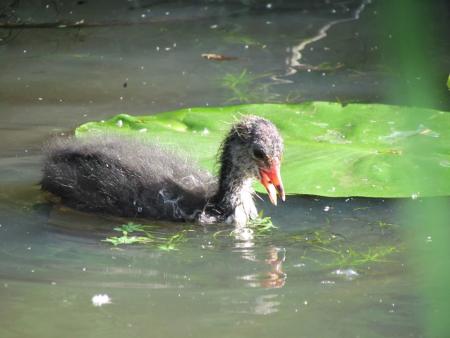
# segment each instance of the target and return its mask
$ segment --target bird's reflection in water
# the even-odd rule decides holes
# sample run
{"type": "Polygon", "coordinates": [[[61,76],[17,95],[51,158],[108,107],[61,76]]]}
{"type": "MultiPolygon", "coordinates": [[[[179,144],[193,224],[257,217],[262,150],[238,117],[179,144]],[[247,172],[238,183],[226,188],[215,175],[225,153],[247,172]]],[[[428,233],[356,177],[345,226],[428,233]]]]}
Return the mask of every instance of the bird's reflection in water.
{"type": "Polygon", "coordinates": [[[286,252],[285,248],[280,248],[272,245],[268,246],[264,254],[264,257],[258,257],[261,255],[260,250],[256,251],[255,244],[255,238],[253,230],[247,227],[239,227],[233,232],[235,240],[235,249],[240,253],[242,258],[254,262],[262,262],[266,263],[268,267],[267,271],[258,273],[241,276],[240,279],[245,280],[248,286],[254,287],[273,288],[280,288],[284,286],[286,282],[287,276],[283,271],[283,263],[286,258],[286,252]]]}
{"type": "Polygon", "coordinates": [[[287,278],[287,275],[283,272],[282,268],[283,263],[286,258],[286,252],[285,248],[281,248],[270,246],[268,253],[268,258],[264,261],[270,266],[270,270],[266,274],[266,278],[262,281],[261,286],[268,288],[280,288],[284,286],[287,278]]]}

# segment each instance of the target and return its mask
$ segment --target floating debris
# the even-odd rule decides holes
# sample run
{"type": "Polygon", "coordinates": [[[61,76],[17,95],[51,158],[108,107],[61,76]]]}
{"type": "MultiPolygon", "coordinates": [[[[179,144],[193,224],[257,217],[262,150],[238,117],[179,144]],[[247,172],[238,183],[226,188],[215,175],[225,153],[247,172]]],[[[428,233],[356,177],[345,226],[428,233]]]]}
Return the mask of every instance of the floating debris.
{"type": "Polygon", "coordinates": [[[306,264],[304,263],[300,263],[292,265],[297,268],[302,268],[306,266],[306,264]]]}
{"type": "Polygon", "coordinates": [[[96,294],[98,295],[94,295],[91,300],[93,305],[93,306],[100,307],[107,304],[111,304],[111,298],[106,294],[96,294]]]}
{"type": "Polygon", "coordinates": [[[205,53],[201,54],[201,56],[202,58],[213,61],[228,61],[235,60],[239,59],[237,57],[221,55],[222,54],[208,53],[205,53]]]}
{"type": "Polygon", "coordinates": [[[320,283],[323,285],[334,285],[335,283],[335,281],[329,280],[322,280],[320,283]]]}
{"type": "Polygon", "coordinates": [[[348,269],[337,269],[331,273],[337,276],[340,276],[347,280],[352,280],[358,277],[359,275],[356,271],[350,268],[348,269]]]}

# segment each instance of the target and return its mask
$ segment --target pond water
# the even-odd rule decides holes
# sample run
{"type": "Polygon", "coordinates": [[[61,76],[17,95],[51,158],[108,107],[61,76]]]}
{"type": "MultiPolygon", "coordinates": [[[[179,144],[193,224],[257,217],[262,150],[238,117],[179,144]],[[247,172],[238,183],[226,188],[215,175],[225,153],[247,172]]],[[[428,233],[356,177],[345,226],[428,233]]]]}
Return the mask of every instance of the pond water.
{"type": "MultiPolygon", "coordinates": [[[[0,131],[0,337],[182,337],[423,337],[421,301],[417,290],[422,280],[408,246],[409,228],[400,220],[404,201],[355,198],[333,199],[290,195],[285,203],[275,208],[264,202],[257,202],[278,228],[262,233],[239,233],[226,226],[207,227],[188,225],[151,223],[150,233],[167,240],[176,234],[183,236],[169,252],[156,245],[114,246],[102,241],[128,220],[91,215],[54,207],[45,201],[38,187],[41,163],[40,146],[51,134],[68,131],[86,121],[103,119],[119,113],[148,114],[184,107],[253,102],[298,102],[310,100],[393,102],[385,89],[393,78],[380,61],[379,34],[373,29],[381,10],[370,1],[302,2],[197,2],[193,4],[117,0],[109,2],[107,9],[88,1],[31,2],[21,7],[19,2],[6,6],[4,19],[13,24],[18,17],[30,27],[0,30],[0,131]],[[92,300],[95,295],[107,295],[111,303],[96,307],[92,300]],[[224,55],[233,59],[217,62],[201,56],[207,53],[224,55]]],[[[448,66],[445,56],[436,55],[436,61],[448,66]]]]}

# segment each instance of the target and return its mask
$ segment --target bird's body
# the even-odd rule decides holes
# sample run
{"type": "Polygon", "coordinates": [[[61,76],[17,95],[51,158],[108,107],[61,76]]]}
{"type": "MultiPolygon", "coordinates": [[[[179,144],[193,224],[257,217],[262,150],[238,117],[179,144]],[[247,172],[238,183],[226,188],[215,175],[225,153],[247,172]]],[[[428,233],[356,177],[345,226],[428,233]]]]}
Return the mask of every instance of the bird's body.
{"type": "MultiPolygon", "coordinates": [[[[282,186],[279,177],[279,160],[282,150],[282,142],[277,130],[268,120],[255,117],[247,117],[233,127],[222,145],[219,158],[220,166],[219,176],[216,177],[192,164],[187,159],[159,145],[146,142],[140,139],[122,136],[96,136],[76,138],[57,138],[50,141],[44,148],[45,157],[42,182],[42,189],[60,197],[65,205],[79,210],[104,213],[127,217],[135,217],[177,221],[195,221],[201,223],[229,223],[244,225],[248,220],[257,217],[257,212],[253,199],[252,181],[265,175],[268,181],[266,187],[272,183],[266,174],[272,166],[272,160],[262,158],[262,154],[256,153],[259,158],[254,158],[255,147],[273,157],[278,177],[273,180],[281,194],[282,186]]],[[[268,191],[273,202],[273,192],[268,191]]]]}
{"type": "Polygon", "coordinates": [[[197,168],[176,154],[157,145],[132,138],[110,135],[106,137],[66,138],[59,138],[51,141],[46,147],[47,158],[45,162],[43,178],[41,182],[42,188],[60,197],[64,204],[79,210],[100,212],[127,217],[145,217],[157,219],[192,220],[216,189],[216,179],[207,172],[197,168]]]}

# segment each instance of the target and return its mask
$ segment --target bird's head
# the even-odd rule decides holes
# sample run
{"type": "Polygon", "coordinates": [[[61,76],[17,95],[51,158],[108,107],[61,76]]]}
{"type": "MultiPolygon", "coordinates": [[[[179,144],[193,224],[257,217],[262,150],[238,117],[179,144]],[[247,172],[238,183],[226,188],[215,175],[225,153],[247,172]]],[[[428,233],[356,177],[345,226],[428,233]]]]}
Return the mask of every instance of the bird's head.
{"type": "Polygon", "coordinates": [[[267,191],[271,202],[275,205],[277,204],[277,193],[284,202],[285,194],[280,173],[280,168],[283,149],[283,142],[282,138],[274,124],[264,118],[255,116],[246,116],[233,126],[223,144],[222,155],[227,157],[240,174],[246,177],[259,179],[261,183],[267,191]]]}

